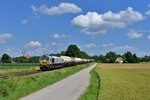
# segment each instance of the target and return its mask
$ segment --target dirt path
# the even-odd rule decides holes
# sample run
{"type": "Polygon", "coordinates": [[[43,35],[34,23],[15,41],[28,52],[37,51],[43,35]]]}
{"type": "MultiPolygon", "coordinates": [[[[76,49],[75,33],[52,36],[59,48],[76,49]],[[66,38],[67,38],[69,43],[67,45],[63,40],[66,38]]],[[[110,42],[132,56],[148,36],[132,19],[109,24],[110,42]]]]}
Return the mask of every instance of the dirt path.
{"type": "Polygon", "coordinates": [[[41,90],[34,93],[32,93],[32,94],[20,99],[21,100],[77,100],[86,90],[89,84],[90,80],[90,73],[89,75],[90,70],[91,70],[97,65],[95,64],[87,68],[82,70],[82,71],[76,73],[76,74],[69,76],[69,77],[62,80],[52,85],[42,89],[41,90]]]}

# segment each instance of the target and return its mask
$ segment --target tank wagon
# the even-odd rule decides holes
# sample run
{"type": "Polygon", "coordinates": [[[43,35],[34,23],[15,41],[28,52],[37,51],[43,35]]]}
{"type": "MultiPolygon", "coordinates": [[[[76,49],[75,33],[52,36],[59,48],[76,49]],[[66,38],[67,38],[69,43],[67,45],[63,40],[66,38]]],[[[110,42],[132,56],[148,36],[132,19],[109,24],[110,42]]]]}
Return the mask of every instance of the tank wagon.
{"type": "Polygon", "coordinates": [[[40,57],[40,69],[44,71],[47,70],[58,68],[63,67],[73,66],[74,65],[87,63],[95,61],[92,59],[85,59],[73,57],[63,56],[58,57],[54,56],[53,56],[44,55],[40,57]]]}

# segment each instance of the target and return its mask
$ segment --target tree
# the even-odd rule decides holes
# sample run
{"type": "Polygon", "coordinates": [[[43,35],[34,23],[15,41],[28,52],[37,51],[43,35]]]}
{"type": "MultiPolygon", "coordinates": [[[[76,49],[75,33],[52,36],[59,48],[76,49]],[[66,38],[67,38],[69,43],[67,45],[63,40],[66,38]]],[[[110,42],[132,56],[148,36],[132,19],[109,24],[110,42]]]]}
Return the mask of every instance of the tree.
{"type": "Polygon", "coordinates": [[[89,57],[89,56],[86,52],[82,51],[80,51],[80,58],[84,58],[88,59],[89,57]]]}
{"type": "Polygon", "coordinates": [[[105,59],[109,59],[108,63],[109,62],[110,63],[114,63],[117,57],[116,53],[110,51],[110,52],[107,53],[105,57],[105,59]]]}
{"type": "Polygon", "coordinates": [[[11,63],[11,59],[8,54],[3,54],[2,57],[1,61],[3,62],[1,63],[11,63]]]}
{"type": "Polygon", "coordinates": [[[101,61],[99,60],[99,56],[95,55],[90,58],[93,59],[97,62],[101,61]]]}
{"type": "Polygon", "coordinates": [[[99,58],[100,62],[104,63],[105,57],[102,55],[100,55],[99,58]]]}
{"type": "Polygon", "coordinates": [[[127,63],[135,63],[136,62],[131,52],[129,51],[124,54],[124,55],[126,59],[127,63]]]}
{"type": "Polygon", "coordinates": [[[135,55],[137,54],[133,54],[134,62],[137,63],[139,62],[138,59],[139,58],[135,55]]]}
{"type": "Polygon", "coordinates": [[[66,52],[66,56],[75,57],[80,57],[80,49],[75,45],[69,45],[69,46],[66,52]]]}
{"type": "Polygon", "coordinates": [[[67,55],[66,54],[66,51],[62,51],[61,54],[63,56],[67,55]]]}

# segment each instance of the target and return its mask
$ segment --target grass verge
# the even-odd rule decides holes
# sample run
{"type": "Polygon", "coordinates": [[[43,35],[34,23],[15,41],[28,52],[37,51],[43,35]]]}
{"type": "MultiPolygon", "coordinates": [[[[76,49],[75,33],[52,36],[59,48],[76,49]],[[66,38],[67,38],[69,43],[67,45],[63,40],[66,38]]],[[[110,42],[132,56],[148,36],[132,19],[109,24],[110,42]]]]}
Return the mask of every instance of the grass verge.
{"type": "Polygon", "coordinates": [[[94,63],[88,63],[90,64],[86,64],[74,66],[66,68],[56,70],[40,74],[30,76],[15,78],[10,78],[6,80],[0,80],[0,100],[15,100],[27,95],[38,90],[54,83],[75,73],[83,69],[88,67],[94,63]]]}
{"type": "Polygon", "coordinates": [[[90,72],[91,76],[90,84],[86,92],[81,96],[79,100],[97,100],[99,94],[100,86],[100,79],[98,74],[96,73],[95,68],[90,72]]]}

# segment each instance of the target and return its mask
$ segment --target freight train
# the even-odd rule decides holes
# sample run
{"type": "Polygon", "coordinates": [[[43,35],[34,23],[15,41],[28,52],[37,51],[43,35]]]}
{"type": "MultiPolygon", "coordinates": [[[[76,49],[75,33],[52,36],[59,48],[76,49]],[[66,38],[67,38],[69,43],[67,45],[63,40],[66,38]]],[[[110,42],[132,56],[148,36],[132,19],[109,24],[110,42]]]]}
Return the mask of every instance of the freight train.
{"type": "Polygon", "coordinates": [[[52,56],[44,55],[40,57],[40,68],[42,71],[58,68],[63,67],[74,66],[72,65],[82,64],[90,62],[93,62],[95,60],[91,59],[85,59],[73,57],[63,56],[58,57],[54,56],[52,56]]]}

